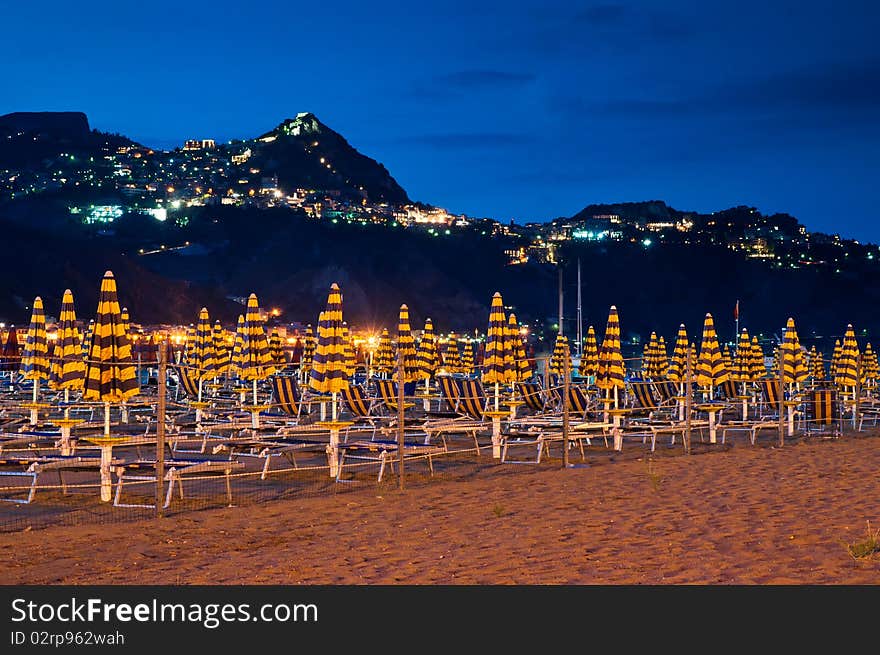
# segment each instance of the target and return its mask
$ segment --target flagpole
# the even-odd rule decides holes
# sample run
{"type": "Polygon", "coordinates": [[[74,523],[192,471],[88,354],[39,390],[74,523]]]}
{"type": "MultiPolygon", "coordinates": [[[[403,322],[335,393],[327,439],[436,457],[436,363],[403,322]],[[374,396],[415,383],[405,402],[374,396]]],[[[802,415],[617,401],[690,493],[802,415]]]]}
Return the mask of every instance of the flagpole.
{"type": "Polygon", "coordinates": [[[737,298],[735,309],[735,338],[734,343],[738,343],[739,333],[740,335],[739,328],[739,301],[737,298]]]}

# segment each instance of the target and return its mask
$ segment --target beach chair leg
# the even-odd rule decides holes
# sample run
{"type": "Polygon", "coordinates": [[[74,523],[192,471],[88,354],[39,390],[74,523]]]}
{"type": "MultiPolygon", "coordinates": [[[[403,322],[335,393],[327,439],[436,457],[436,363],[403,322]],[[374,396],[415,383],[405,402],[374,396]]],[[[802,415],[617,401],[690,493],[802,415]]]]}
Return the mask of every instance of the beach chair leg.
{"type": "Polygon", "coordinates": [[[262,471],[261,476],[261,480],[265,480],[267,476],[269,470],[271,458],[271,454],[267,453],[265,455],[265,462],[262,471]]]}
{"type": "MultiPolygon", "coordinates": [[[[379,483],[381,483],[385,468],[386,462],[386,454],[384,450],[380,455],[379,459],[380,461],[380,468],[377,481],[379,483]]],[[[392,474],[393,472],[393,463],[392,465],[392,474]]]]}
{"type": "Polygon", "coordinates": [[[62,491],[63,495],[67,495],[67,489],[65,481],[61,469],[58,469],[57,474],[58,472],[59,483],[62,489],[62,491]]]}
{"type": "Polygon", "coordinates": [[[170,505],[172,499],[174,486],[174,479],[173,468],[172,472],[169,478],[168,486],[165,501],[162,508],[168,508],[170,505]]]}
{"type": "Polygon", "coordinates": [[[229,508],[233,506],[232,492],[231,485],[231,479],[230,475],[231,471],[227,470],[225,474],[225,480],[227,496],[228,504],[229,508]]]}
{"type": "MultiPolygon", "coordinates": [[[[578,439],[578,443],[582,459],[582,461],[585,461],[585,457],[584,444],[583,446],[584,439],[578,439]]],[[[589,446],[589,438],[585,438],[588,443],[589,446]]]]}
{"type": "Polygon", "coordinates": [[[184,499],[184,492],[182,484],[182,477],[178,475],[177,478],[178,488],[180,501],[184,499]]]}
{"type": "Polygon", "coordinates": [[[122,489],[124,478],[124,473],[117,473],[118,477],[114,499],[113,504],[114,506],[118,506],[120,501],[122,489]]]}
{"type": "Polygon", "coordinates": [[[432,459],[432,455],[428,454],[427,458],[428,462],[428,467],[432,478],[434,476],[434,472],[432,459]]]}

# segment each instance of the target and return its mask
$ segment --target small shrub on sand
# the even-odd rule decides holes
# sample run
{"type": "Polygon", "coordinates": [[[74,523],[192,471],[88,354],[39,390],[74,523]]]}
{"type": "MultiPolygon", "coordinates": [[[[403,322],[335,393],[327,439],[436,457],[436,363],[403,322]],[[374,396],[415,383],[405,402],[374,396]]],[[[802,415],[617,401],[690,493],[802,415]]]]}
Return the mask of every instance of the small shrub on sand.
{"type": "Polygon", "coordinates": [[[880,529],[872,530],[869,520],[867,521],[866,532],[864,540],[847,544],[847,548],[851,556],[855,559],[860,559],[870,557],[876,553],[880,553],[880,529]]]}
{"type": "Polygon", "coordinates": [[[663,476],[655,470],[653,459],[649,458],[647,460],[647,474],[653,490],[655,493],[659,491],[663,476]]]}
{"type": "Polygon", "coordinates": [[[503,505],[497,504],[493,506],[492,513],[498,518],[499,518],[506,514],[506,510],[503,505]]]}

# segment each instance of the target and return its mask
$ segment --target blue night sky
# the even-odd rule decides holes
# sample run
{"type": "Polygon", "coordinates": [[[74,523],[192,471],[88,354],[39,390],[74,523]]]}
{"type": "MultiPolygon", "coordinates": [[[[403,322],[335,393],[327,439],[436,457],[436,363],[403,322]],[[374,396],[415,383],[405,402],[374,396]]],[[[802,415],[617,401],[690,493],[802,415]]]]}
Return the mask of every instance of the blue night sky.
{"type": "Polygon", "coordinates": [[[811,229],[880,242],[880,225],[875,221],[880,137],[880,2],[638,0],[587,2],[532,0],[400,3],[349,1],[323,2],[118,2],[79,3],[49,1],[5,6],[0,54],[6,63],[0,111],[82,110],[95,128],[122,133],[153,147],[174,147],[188,137],[227,139],[256,136],[301,111],[311,111],[360,150],[383,163],[413,198],[469,214],[523,222],[573,214],[591,202],[661,199],[682,210],[711,211],[741,204],[793,214],[811,229]]]}

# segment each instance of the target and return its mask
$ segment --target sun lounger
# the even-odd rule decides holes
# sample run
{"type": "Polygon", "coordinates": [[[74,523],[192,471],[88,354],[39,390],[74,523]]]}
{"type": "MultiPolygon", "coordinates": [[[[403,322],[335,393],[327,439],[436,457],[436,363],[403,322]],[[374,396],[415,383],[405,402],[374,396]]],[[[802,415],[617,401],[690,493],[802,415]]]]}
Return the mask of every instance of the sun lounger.
{"type": "MultiPolygon", "coordinates": [[[[393,474],[394,468],[394,461],[399,458],[399,443],[395,440],[367,440],[361,441],[346,442],[340,445],[339,452],[339,465],[337,469],[336,482],[343,481],[341,477],[346,460],[377,462],[379,466],[377,482],[381,483],[386,466],[390,466],[393,474]]],[[[429,444],[419,444],[405,443],[404,448],[404,460],[422,458],[426,460],[431,476],[433,476],[433,457],[447,452],[444,446],[429,444]]]]}
{"type": "MultiPolygon", "coordinates": [[[[100,456],[87,455],[53,456],[10,457],[0,458],[0,467],[18,469],[11,471],[0,471],[0,475],[7,479],[12,478],[30,478],[29,486],[20,489],[27,489],[27,499],[9,498],[0,498],[0,501],[28,504],[33,501],[37,488],[37,481],[41,474],[53,471],[57,472],[59,480],[63,493],[67,494],[67,486],[63,476],[63,471],[74,472],[90,471],[99,472],[101,464],[100,456]]],[[[116,458],[111,461],[111,465],[118,465],[122,460],[116,458]]]]}
{"type": "MultiPolygon", "coordinates": [[[[165,471],[164,479],[168,484],[163,509],[170,506],[175,483],[177,484],[180,499],[184,498],[183,483],[184,478],[201,478],[225,475],[226,491],[228,503],[231,507],[233,501],[230,477],[233,471],[244,469],[244,463],[230,460],[193,459],[181,460],[172,459],[165,462],[165,471]]],[[[117,507],[132,507],[155,508],[155,504],[127,504],[120,502],[125,481],[144,484],[150,482],[155,483],[157,479],[157,462],[153,460],[141,460],[116,465],[117,483],[113,504],[117,507]]]]}

